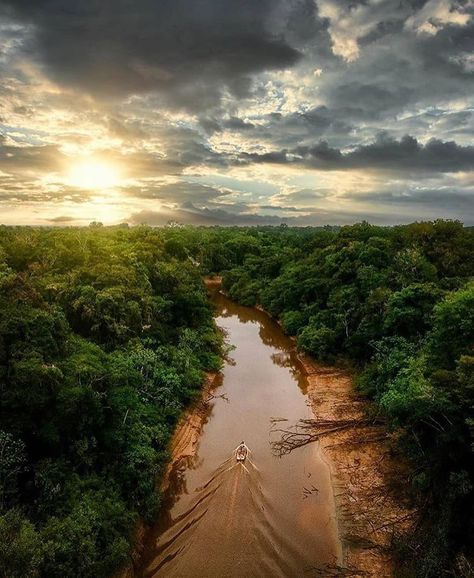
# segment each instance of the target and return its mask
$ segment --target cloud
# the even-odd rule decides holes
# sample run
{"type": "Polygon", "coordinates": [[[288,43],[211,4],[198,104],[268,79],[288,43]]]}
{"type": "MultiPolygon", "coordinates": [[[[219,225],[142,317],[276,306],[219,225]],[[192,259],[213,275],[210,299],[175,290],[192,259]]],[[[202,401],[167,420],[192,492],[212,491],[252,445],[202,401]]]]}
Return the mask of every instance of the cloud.
{"type": "Polygon", "coordinates": [[[72,223],[77,221],[77,218],[70,216],[62,215],[57,216],[52,218],[49,218],[48,221],[55,224],[65,224],[72,223]]]}
{"type": "Polygon", "coordinates": [[[277,194],[273,196],[272,201],[277,204],[274,206],[278,207],[282,203],[288,203],[297,205],[300,208],[297,210],[310,210],[309,207],[314,206],[314,203],[331,195],[334,192],[328,188],[316,189],[318,190],[306,188],[277,194]],[[306,207],[302,209],[301,206],[306,207]]]}
{"type": "MultiPolygon", "coordinates": [[[[330,108],[334,117],[352,124],[389,129],[395,128],[401,111],[418,111],[425,108],[445,107],[451,102],[470,102],[474,88],[474,76],[470,73],[466,55],[472,52],[472,39],[474,34],[473,7],[465,11],[468,16],[462,25],[441,27],[435,35],[420,35],[405,26],[406,19],[418,12],[406,2],[371,2],[357,3],[358,11],[363,3],[366,17],[372,24],[371,32],[361,37],[367,26],[354,24],[350,31],[358,40],[357,57],[348,64],[333,67],[329,73],[322,77],[318,94],[320,100],[330,108]],[[399,6],[402,14],[395,14],[399,6]]],[[[347,1],[346,7],[354,5],[347,1]]]]}
{"type": "Polygon", "coordinates": [[[208,226],[223,225],[231,226],[238,225],[244,226],[251,225],[278,225],[285,221],[285,220],[277,216],[268,216],[250,213],[244,214],[236,214],[222,209],[198,208],[190,204],[188,206],[179,208],[163,208],[158,211],[152,210],[145,210],[132,214],[129,219],[130,224],[146,224],[154,226],[161,226],[165,225],[171,221],[175,221],[182,224],[204,225],[208,226]]]}
{"type": "Polygon", "coordinates": [[[353,127],[348,123],[339,121],[327,106],[317,106],[310,109],[292,112],[288,114],[276,113],[261,115],[255,123],[250,120],[234,117],[228,120],[221,121],[215,118],[205,118],[200,120],[201,126],[210,134],[225,132],[226,134],[221,138],[226,139],[228,134],[240,133],[243,143],[250,141],[286,147],[292,147],[314,141],[315,137],[330,134],[332,138],[347,137],[353,127]]]}
{"type": "Polygon", "coordinates": [[[0,170],[9,173],[18,173],[33,172],[37,175],[37,172],[52,170],[59,168],[63,156],[55,145],[29,146],[17,146],[12,144],[0,136],[0,170]]]}
{"type": "Polygon", "coordinates": [[[384,213],[379,213],[375,211],[362,213],[357,211],[325,210],[319,209],[303,215],[291,216],[262,215],[253,213],[235,214],[221,209],[217,210],[207,209],[197,209],[193,207],[176,209],[144,210],[132,214],[126,221],[133,225],[146,224],[152,226],[164,226],[171,222],[188,225],[205,226],[277,226],[284,224],[291,226],[321,226],[329,224],[336,225],[350,224],[366,219],[374,223],[395,224],[411,222],[414,218],[392,214],[388,216],[384,213]]]}
{"type": "Polygon", "coordinates": [[[365,202],[383,209],[384,207],[398,213],[404,209],[408,215],[412,215],[412,219],[419,215],[423,218],[446,218],[447,214],[468,224],[474,224],[474,190],[452,187],[430,188],[412,187],[396,188],[379,192],[369,192],[355,195],[349,198],[358,202],[365,202]],[[425,208],[429,206],[429,212],[425,208]]]}
{"type": "Polygon", "coordinates": [[[258,163],[265,163],[303,165],[309,168],[333,170],[354,169],[369,169],[401,172],[406,171],[419,171],[448,173],[474,169],[474,146],[460,146],[453,141],[446,142],[436,139],[431,139],[424,145],[418,142],[416,138],[406,135],[400,140],[396,140],[382,133],[373,143],[366,145],[360,145],[347,152],[329,146],[326,141],[321,141],[312,146],[302,146],[292,150],[275,151],[262,154],[255,153],[243,155],[243,161],[258,163]]]}
{"type": "Polygon", "coordinates": [[[159,200],[164,202],[183,203],[190,202],[200,204],[214,201],[228,195],[229,191],[218,189],[214,187],[197,183],[182,181],[176,181],[176,182],[157,185],[130,187],[126,189],[126,193],[137,198],[159,200]]]}
{"type": "Polygon", "coordinates": [[[468,23],[470,16],[465,7],[460,3],[447,0],[429,0],[420,10],[406,20],[405,27],[419,34],[435,35],[444,27],[449,25],[454,26],[464,26],[468,23]]]}
{"type": "Polygon", "coordinates": [[[358,147],[352,152],[344,156],[345,160],[354,167],[379,168],[400,171],[405,169],[435,172],[455,172],[474,169],[474,146],[459,146],[454,141],[444,142],[438,139],[431,139],[424,145],[420,144],[415,138],[407,135],[399,141],[383,135],[372,144],[358,147]]]}
{"type": "Polygon", "coordinates": [[[272,30],[272,18],[283,0],[205,0],[198,2],[183,0],[137,0],[132,4],[120,1],[113,4],[105,4],[99,0],[25,0],[21,1],[3,0],[3,15],[32,28],[35,34],[25,50],[31,55],[35,50],[46,71],[60,84],[84,90],[92,94],[104,96],[120,96],[156,90],[166,97],[168,106],[183,106],[189,109],[205,108],[217,103],[224,89],[238,96],[248,93],[250,75],[266,70],[279,69],[293,65],[299,59],[300,53],[288,44],[280,30],[272,30]]]}
{"type": "Polygon", "coordinates": [[[395,2],[391,0],[359,0],[348,2],[341,0],[318,0],[321,16],[328,19],[333,53],[351,63],[359,58],[361,47],[401,28],[406,20],[420,2],[395,2]]]}
{"type": "Polygon", "coordinates": [[[465,210],[468,209],[470,213],[470,218],[474,217],[474,192],[466,190],[460,189],[459,190],[447,188],[434,189],[430,188],[408,188],[401,190],[389,190],[382,192],[359,194],[356,197],[361,200],[376,201],[394,205],[405,204],[424,204],[428,202],[439,208],[448,208],[454,205],[459,209],[465,210]]]}
{"type": "Polygon", "coordinates": [[[33,221],[44,210],[46,219],[92,212],[100,205],[109,219],[150,211],[191,222],[214,223],[269,223],[285,217],[288,223],[346,222],[367,218],[387,223],[406,216],[460,216],[461,207],[467,217],[472,180],[460,186],[461,175],[473,172],[472,135],[474,130],[472,55],[474,32],[474,5],[471,1],[421,0],[147,0],[109,2],[102,0],[0,0],[0,134],[0,197],[1,211],[34,207],[33,221]],[[98,159],[119,168],[120,182],[116,191],[88,191],[68,186],[64,176],[76,161],[98,159]]]}

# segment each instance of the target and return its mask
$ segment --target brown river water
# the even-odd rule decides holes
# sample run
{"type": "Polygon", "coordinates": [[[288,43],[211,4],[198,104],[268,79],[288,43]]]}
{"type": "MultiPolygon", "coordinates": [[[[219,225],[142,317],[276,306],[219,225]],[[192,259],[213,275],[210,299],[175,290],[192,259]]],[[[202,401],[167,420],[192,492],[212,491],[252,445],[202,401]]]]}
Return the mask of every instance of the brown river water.
{"type": "Polygon", "coordinates": [[[329,469],[316,443],[279,458],[272,453],[271,442],[278,435],[275,430],[312,415],[305,393],[305,381],[291,340],[284,335],[278,325],[263,312],[238,305],[216,291],[212,298],[215,305],[217,325],[227,333],[227,342],[234,347],[222,371],[221,384],[214,392],[217,397],[211,402],[196,454],[172,473],[161,516],[146,543],[142,570],[137,574],[142,578],[218,578],[297,577],[314,576],[317,570],[341,562],[341,546],[338,536],[334,501],[329,469]],[[252,451],[244,464],[236,462],[232,452],[243,439],[252,451]],[[275,422],[275,418],[289,420],[275,422]]]}

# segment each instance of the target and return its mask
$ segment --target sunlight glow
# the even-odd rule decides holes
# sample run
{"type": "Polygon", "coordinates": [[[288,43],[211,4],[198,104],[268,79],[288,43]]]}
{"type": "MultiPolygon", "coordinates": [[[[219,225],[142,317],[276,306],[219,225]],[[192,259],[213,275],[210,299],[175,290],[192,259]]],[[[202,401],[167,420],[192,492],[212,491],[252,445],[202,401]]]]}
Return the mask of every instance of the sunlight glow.
{"type": "Polygon", "coordinates": [[[117,167],[109,163],[92,160],[88,160],[72,166],[67,175],[67,180],[69,185],[85,189],[101,190],[113,188],[119,184],[120,180],[120,173],[117,167]]]}

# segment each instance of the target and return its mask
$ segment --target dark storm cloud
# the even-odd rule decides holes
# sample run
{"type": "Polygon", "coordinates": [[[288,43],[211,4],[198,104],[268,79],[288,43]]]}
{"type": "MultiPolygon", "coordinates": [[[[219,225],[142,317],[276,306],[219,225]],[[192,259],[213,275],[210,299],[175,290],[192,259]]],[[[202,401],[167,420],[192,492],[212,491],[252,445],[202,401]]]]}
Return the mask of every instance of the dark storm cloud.
{"type": "Polygon", "coordinates": [[[437,139],[432,139],[424,145],[420,143],[413,137],[408,135],[399,140],[393,139],[382,133],[373,143],[356,147],[349,152],[343,152],[336,148],[330,147],[327,142],[322,141],[311,147],[298,147],[292,150],[286,150],[271,152],[263,154],[248,154],[241,157],[244,162],[303,165],[309,168],[342,170],[347,169],[374,169],[390,171],[423,171],[437,173],[447,173],[474,170],[474,146],[460,146],[454,141],[445,142],[437,139]]]}
{"type": "Polygon", "coordinates": [[[468,110],[452,111],[441,107],[437,109],[430,109],[418,112],[403,119],[399,119],[394,125],[390,131],[392,135],[417,134],[437,133],[443,136],[443,140],[455,140],[464,143],[469,143],[472,139],[472,135],[474,132],[474,115],[472,110],[468,110]]]}
{"type": "Polygon", "coordinates": [[[474,21],[468,17],[474,13],[474,5],[449,1],[429,2],[398,2],[390,0],[383,2],[367,2],[357,4],[332,0],[319,0],[339,7],[339,18],[330,23],[342,41],[354,40],[360,51],[347,66],[341,64],[331,67],[329,75],[321,81],[320,96],[330,109],[334,117],[351,124],[370,123],[386,121],[394,122],[401,111],[425,107],[433,107],[455,98],[471,98],[474,88],[474,78],[468,56],[474,51],[474,21]],[[436,11],[442,6],[446,9],[445,22],[439,22],[436,11]],[[455,14],[457,10],[466,17],[466,21],[456,22],[455,14]],[[343,16],[349,19],[344,28],[337,30],[343,16]],[[432,27],[431,31],[423,31],[422,25],[432,27]]]}
{"type": "Polygon", "coordinates": [[[234,116],[223,122],[223,127],[230,130],[244,131],[248,131],[256,127],[255,125],[249,122],[247,122],[237,117],[234,116]]]}
{"type": "Polygon", "coordinates": [[[226,130],[232,132],[240,133],[244,139],[266,142],[283,147],[292,147],[309,142],[314,142],[315,138],[328,134],[333,138],[345,138],[352,131],[353,126],[343,121],[339,121],[327,106],[318,106],[307,110],[289,113],[290,114],[274,113],[260,116],[256,125],[249,120],[236,117],[220,120],[216,118],[204,118],[200,120],[200,124],[209,135],[226,130]]]}
{"type": "Polygon", "coordinates": [[[94,94],[118,96],[146,91],[157,90],[168,96],[168,105],[199,109],[217,102],[223,87],[240,96],[248,92],[250,75],[264,70],[279,69],[293,65],[301,54],[285,40],[279,25],[273,26],[273,20],[283,0],[139,0],[132,2],[124,0],[2,0],[3,15],[34,27],[34,41],[28,47],[31,56],[37,53],[46,70],[60,83],[80,88],[94,94]]]}
{"type": "Polygon", "coordinates": [[[444,142],[437,139],[430,139],[426,145],[422,145],[414,137],[406,136],[399,141],[383,136],[373,144],[359,147],[346,156],[347,161],[354,166],[358,167],[377,168],[396,170],[417,170],[439,172],[455,172],[474,169],[474,146],[460,146],[454,141],[444,142]]]}
{"type": "MultiPolygon", "coordinates": [[[[411,101],[414,96],[414,88],[407,85],[403,86],[396,83],[390,84],[385,81],[380,83],[369,80],[365,81],[362,74],[357,80],[348,80],[327,89],[327,99],[331,101],[334,113],[340,118],[355,120],[369,120],[378,117],[393,114],[411,101]]],[[[399,78],[403,78],[403,72],[400,73],[399,78]]]]}
{"type": "Polygon", "coordinates": [[[349,125],[342,123],[335,118],[332,111],[327,106],[319,106],[305,111],[292,113],[287,115],[273,115],[270,124],[271,131],[279,125],[281,130],[287,133],[294,133],[301,137],[323,133],[330,129],[332,133],[340,131],[347,133],[351,128],[349,125]],[[306,131],[306,135],[302,134],[306,131]]]}
{"type": "Polygon", "coordinates": [[[217,118],[203,117],[199,119],[199,126],[209,135],[222,132],[225,130],[230,132],[243,133],[248,133],[255,129],[261,133],[262,129],[262,126],[257,127],[251,122],[250,122],[238,117],[232,116],[229,118],[217,118]]]}

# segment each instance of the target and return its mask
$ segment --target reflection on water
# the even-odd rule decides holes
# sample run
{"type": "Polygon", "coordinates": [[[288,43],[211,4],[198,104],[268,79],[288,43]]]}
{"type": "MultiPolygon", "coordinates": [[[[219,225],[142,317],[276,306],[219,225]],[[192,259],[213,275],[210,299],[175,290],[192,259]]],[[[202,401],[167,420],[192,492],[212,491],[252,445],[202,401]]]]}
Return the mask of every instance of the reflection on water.
{"type": "Polygon", "coordinates": [[[210,405],[196,455],[179,465],[173,473],[161,515],[147,545],[141,577],[146,578],[158,577],[207,578],[298,577],[312,575],[312,570],[340,561],[340,548],[334,516],[334,505],[328,469],[315,445],[305,447],[279,460],[272,454],[270,445],[275,419],[294,422],[309,415],[305,394],[305,380],[300,371],[292,343],[265,313],[237,305],[216,292],[212,297],[216,307],[216,323],[227,332],[228,340],[235,348],[231,353],[233,361],[225,364],[222,377],[222,385],[216,393],[225,393],[227,400],[217,397],[210,405]],[[243,438],[252,451],[251,459],[242,464],[236,463],[231,453],[243,438]]]}

